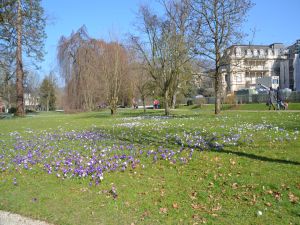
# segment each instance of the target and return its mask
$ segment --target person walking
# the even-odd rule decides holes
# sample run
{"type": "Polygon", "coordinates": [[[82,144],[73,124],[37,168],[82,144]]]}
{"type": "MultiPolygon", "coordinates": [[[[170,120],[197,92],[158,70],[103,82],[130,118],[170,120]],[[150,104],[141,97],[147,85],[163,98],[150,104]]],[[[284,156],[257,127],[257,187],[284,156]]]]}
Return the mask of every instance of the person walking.
{"type": "Polygon", "coordinates": [[[277,110],[283,109],[284,111],[286,108],[283,101],[284,99],[281,92],[280,91],[279,86],[277,89],[277,110]]]}
{"type": "Polygon", "coordinates": [[[273,110],[275,110],[275,106],[274,104],[276,100],[275,93],[272,87],[270,87],[269,92],[269,97],[268,101],[269,105],[269,109],[270,111],[273,106],[273,110]]]}

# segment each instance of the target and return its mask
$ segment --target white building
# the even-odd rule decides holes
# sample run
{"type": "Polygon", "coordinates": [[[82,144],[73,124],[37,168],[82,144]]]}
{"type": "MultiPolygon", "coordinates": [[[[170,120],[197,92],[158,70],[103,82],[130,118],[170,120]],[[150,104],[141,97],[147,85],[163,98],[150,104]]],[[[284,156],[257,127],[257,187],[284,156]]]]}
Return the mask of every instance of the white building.
{"type": "Polygon", "coordinates": [[[297,91],[300,91],[300,39],[299,39],[292,45],[287,48],[288,50],[289,71],[290,84],[290,88],[297,91]]]}
{"type": "Polygon", "coordinates": [[[36,110],[37,106],[38,108],[39,102],[39,98],[29,93],[24,93],[24,105],[26,109],[36,110]]]}
{"type": "Polygon", "coordinates": [[[294,81],[294,89],[299,92],[300,92],[300,54],[295,54],[294,62],[293,63],[294,71],[293,75],[294,81]]]}
{"type": "Polygon", "coordinates": [[[223,71],[226,91],[230,93],[245,88],[255,88],[257,83],[257,78],[273,76],[279,76],[280,84],[280,88],[285,88],[290,86],[289,73],[289,65],[286,54],[287,52],[283,45],[279,43],[275,43],[270,45],[234,45],[227,49],[226,56],[228,60],[228,64],[224,67],[223,71]]]}

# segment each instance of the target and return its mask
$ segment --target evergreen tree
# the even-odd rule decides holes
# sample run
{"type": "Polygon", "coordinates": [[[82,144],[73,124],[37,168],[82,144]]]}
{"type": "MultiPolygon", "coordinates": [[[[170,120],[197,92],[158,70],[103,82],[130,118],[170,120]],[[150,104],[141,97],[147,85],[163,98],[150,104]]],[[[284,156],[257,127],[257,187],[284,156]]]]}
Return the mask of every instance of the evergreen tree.
{"type": "Polygon", "coordinates": [[[53,79],[50,78],[52,77],[45,77],[40,87],[40,104],[43,110],[50,111],[55,110],[56,97],[55,94],[55,83],[53,79]]]}
{"type": "Polygon", "coordinates": [[[16,78],[17,110],[16,115],[20,116],[24,116],[24,84],[23,53],[26,53],[27,57],[37,60],[42,60],[43,56],[43,43],[45,36],[45,22],[44,11],[41,5],[41,0],[2,0],[0,3],[1,16],[0,21],[0,51],[5,52],[10,51],[14,53],[15,69],[16,78]]]}

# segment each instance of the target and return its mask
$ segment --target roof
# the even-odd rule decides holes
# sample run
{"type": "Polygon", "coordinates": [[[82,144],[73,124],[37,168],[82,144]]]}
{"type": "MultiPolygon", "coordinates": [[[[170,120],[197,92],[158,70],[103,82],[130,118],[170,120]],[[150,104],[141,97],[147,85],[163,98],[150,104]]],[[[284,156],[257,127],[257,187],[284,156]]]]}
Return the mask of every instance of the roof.
{"type": "Polygon", "coordinates": [[[283,43],[273,43],[269,45],[259,45],[243,44],[233,45],[228,48],[230,48],[239,47],[251,49],[255,48],[259,49],[260,48],[267,49],[275,47],[276,48],[284,48],[284,47],[283,43]]]}

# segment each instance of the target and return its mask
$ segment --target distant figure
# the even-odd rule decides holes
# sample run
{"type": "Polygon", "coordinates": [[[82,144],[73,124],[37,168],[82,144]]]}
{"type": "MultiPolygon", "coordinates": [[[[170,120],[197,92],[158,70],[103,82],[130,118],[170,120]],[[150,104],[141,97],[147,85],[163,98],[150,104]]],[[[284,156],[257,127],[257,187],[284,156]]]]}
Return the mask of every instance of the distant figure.
{"type": "Polygon", "coordinates": [[[134,109],[138,109],[138,105],[134,97],[132,100],[132,104],[134,109]]]}
{"type": "Polygon", "coordinates": [[[270,87],[269,92],[268,103],[269,109],[270,111],[273,106],[273,110],[275,110],[275,106],[274,104],[276,100],[275,94],[273,89],[274,88],[270,87]]]}
{"type": "Polygon", "coordinates": [[[158,109],[158,107],[159,101],[155,99],[153,103],[154,107],[154,109],[158,109]]]}
{"type": "Polygon", "coordinates": [[[286,102],[282,103],[284,104],[284,109],[287,110],[288,110],[288,102],[286,102]]]}
{"type": "Polygon", "coordinates": [[[277,110],[283,109],[284,111],[286,108],[283,101],[283,97],[280,91],[279,86],[277,89],[277,110]]]}

